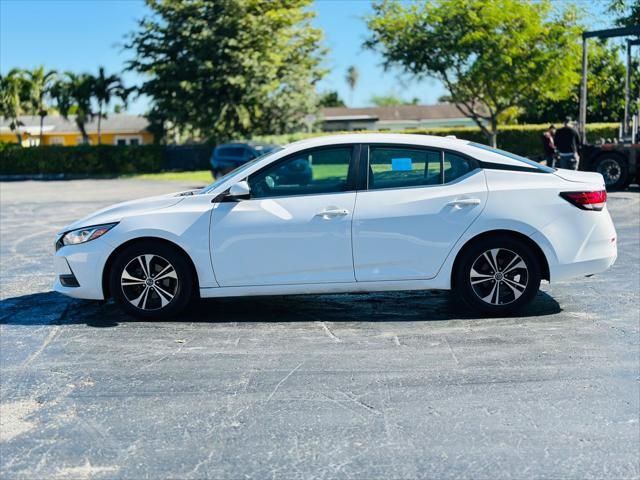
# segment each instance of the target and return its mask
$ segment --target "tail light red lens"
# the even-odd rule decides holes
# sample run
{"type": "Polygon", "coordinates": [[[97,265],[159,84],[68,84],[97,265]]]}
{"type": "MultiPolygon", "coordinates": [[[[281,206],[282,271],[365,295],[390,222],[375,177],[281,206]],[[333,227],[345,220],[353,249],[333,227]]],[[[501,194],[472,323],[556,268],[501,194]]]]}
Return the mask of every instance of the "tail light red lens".
{"type": "Polygon", "coordinates": [[[575,206],[581,209],[586,210],[601,211],[606,204],[607,196],[606,190],[602,190],[598,191],[578,192],[564,192],[560,193],[560,196],[575,206]]]}

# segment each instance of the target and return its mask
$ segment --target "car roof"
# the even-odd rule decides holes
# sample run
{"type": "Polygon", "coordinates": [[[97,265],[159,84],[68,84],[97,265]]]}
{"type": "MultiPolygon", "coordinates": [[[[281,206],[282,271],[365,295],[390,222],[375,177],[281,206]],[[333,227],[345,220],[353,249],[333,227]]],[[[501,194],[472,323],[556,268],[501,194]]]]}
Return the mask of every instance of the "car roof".
{"type": "Polygon", "coordinates": [[[266,147],[276,147],[279,145],[266,143],[256,142],[244,142],[238,141],[236,142],[231,142],[217,145],[216,148],[225,147],[250,147],[254,148],[259,147],[263,148],[266,147]]]}
{"type": "Polygon", "coordinates": [[[470,143],[468,141],[455,138],[429,135],[410,134],[370,133],[357,133],[355,134],[338,134],[315,137],[294,142],[287,145],[286,147],[296,147],[307,148],[311,147],[347,143],[383,143],[431,146],[443,148],[454,145],[458,146],[470,143]]]}
{"type": "Polygon", "coordinates": [[[357,133],[355,134],[338,134],[322,136],[298,141],[285,145],[281,155],[283,155],[310,148],[344,144],[364,143],[373,144],[377,143],[384,144],[402,145],[446,149],[459,152],[481,161],[505,165],[536,169],[536,167],[517,159],[517,155],[510,154],[506,155],[469,141],[449,136],[441,136],[414,134],[382,133],[357,133]]]}
{"type": "Polygon", "coordinates": [[[527,159],[518,160],[516,156],[508,156],[484,147],[465,140],[450,137],[410,134],[359,133],[355,134],[340,134],[328,135],[306,139],[287,144],[281,149],[257,159],[236,175],[230,175],[228,179],[206,193],[220,192],[229,187],[232,183],[236,182],[238,177],[247,177],[261,168],[286,156],[312,148],[346,144],[387,144],[437,148],[465,154],[480,161],[518,167],[535,171],[535,167],[527,159]]]}

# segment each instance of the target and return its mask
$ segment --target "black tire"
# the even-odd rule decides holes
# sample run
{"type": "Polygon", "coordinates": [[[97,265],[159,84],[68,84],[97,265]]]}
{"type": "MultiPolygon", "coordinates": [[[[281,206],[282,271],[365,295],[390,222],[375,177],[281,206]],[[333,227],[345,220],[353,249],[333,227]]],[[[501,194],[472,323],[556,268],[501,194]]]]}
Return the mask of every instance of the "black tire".
{"type": "Polygon", "coordinates": [[[187,306],[192,297],[194,288],[194,275],[191,266],[182,252],[162,242],[141,241],[124,249],[115,260],[111,269],[109,281],[111,295],[126,313],[141,318],[165,318],[177,315],[187,306]]]}
{"type": "Polygon", "coordinates": [[[485,314],[499,316],[512,313],[520,309],[532,301],[538,291],[541,279],[541,269],[539,260],[528,244],[516,238],[494,236],[482,238],[464,249],[458,262],[453,285],[454,292],[471,310],[485,314]],[[491,260],[497,259],[498,267],[497,272],[493,269],[491,260]],[[516,256],[520,258],[524,267],[520,263],[516,256]]]}
{"type": "Polygon", "coordinates": [[[219,171],[216,169],[211,169],[211,173],[214,180],[216,180],[220,175],[219,171]]]}
{"type": "Polygon", "coordinates": [[[596,160],[594,166],[594,171],[603,175],[607,189],[619,189],[624,188],[628,185],[630,181],[628,173],[628,165],[626,159],[622,156],[614,153],[610,153],[599,156],[596,160]]]}

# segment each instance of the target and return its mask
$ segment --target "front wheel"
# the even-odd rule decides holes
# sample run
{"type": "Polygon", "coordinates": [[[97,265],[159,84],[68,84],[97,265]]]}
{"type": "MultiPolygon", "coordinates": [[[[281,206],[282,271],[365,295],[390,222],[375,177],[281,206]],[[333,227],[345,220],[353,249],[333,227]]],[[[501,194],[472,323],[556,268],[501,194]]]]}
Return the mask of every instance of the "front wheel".
{"type": "Polygon", "coordinates": [[[132,315],[143,318],[166,317],[178,314],[186,307],[191,298],[193,290],[193,276],[189,264],[182,254],[167,244],[148,241],[144,241],[130,246],[123,250],[116,259],[111,270],[110,281],[110,290],[113,297],[123,310],[132,315]]]}
{"type": "Polygon", "coordinates": [[[463,252],[454,281],[454,292],[473,310],[492,315],[504,315],[518,310],[530,302],[538,291],[541,279],[541,271],[538,259],[527,244],[515,238],[510,239],[488,238],[477,242],[463,252]]]}

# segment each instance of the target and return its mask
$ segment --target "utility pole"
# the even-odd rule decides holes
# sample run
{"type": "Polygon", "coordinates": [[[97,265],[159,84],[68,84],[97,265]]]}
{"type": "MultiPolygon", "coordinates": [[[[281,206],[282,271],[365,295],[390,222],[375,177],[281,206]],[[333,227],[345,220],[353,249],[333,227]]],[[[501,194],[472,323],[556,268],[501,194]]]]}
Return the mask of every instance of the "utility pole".
{"type": "Polygon", "coordinates": [[[582,44],[582,73],[580,93],[579,116],[578,125],[581,142],[584,144],[587,143],[586,134],[586,124],[587,102],[587,83],[588,61],[588,45],[587,41],[588,37],[583,33],[582,44]]]}

